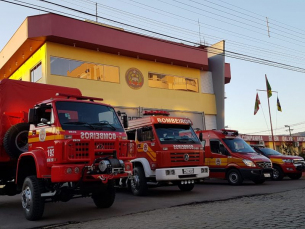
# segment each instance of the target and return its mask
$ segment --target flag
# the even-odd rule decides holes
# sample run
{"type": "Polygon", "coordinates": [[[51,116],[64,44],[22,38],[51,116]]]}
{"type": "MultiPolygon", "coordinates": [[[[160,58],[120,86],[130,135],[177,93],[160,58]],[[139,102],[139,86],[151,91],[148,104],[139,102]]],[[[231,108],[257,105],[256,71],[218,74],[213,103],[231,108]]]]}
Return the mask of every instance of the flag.
{"type": "Polygon", "coordinates": [[[277,107],[278,111],[282,112],[281,106],[279,100],[277,96],[277,107]]]}
{"type": "Polygon", "coordinates": [[[266,80],[266,84],[267,88],[268,97],[269,99],[272,95],[272,90],[267,78],[266,74],[265,76],[266,80]]]}
{"type": "Polygon", "coordinates": [[[257,111],[258,113],[260,102],[259,97],[257,92],[255,103],[254,115],[256,115],[257,111]]]}

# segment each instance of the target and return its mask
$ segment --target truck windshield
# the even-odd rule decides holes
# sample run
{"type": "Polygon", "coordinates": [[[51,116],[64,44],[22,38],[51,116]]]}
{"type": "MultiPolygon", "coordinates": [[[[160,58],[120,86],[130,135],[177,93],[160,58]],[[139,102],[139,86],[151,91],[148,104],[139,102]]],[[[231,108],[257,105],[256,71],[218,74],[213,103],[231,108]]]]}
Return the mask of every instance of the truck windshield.
{"type": "Polygon", "coordinates": [[[260,148],[258,149],[264,153],[262,154],[269,155],[283,155],[277,151],[274,150],[269,148],[260,148]]]}
{"type": "Polygon", "coordinates": [[[109,131],[124,132],[122,125],[117,116],[113,108],[105,105],[100,104],[96,104],[81,102],[77,102],[58,101],[56,104],[57,112],[59,119],[61,125],[64,130],[102,130],[109,131]]]}
{"type": "Polygon", "coordinates": [[[167,124],[156,124],[155,127],[156,132],[158,136],[159,140],[161,144],[188,144],[192,143],[192,144],[196,143],[200,144],[200,142],[197,136],[194,132],[191,126],[187,125],[167,124]]]}
{"type": "Polygon", "coordinates": [[[224,142],[229,148],[232,152],[245,153],[255,153],[254,149],[243,140],[244,139],[238,138],[225,138],[221,140],[225,141],[224,142]]]}

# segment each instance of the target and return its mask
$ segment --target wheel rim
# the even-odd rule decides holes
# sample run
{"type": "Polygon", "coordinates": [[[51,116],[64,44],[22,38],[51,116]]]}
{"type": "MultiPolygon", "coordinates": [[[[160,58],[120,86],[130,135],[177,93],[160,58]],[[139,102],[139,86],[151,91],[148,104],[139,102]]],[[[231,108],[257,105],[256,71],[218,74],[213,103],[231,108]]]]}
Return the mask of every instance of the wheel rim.
{"type": "Polygon", "coordinates": [[[230,173],[229,175],[229,179],[231,183],[237,183],[239,178],[237,173],[230,173]]]}
{"type": "Polygon", "coordinates": [[[28,149],[28,131],[23,131],[19,133],[18,134],[15,139],[15,144],[19,151],[20,150],[22,152],[26,152],[28,149]]]}
{"type": "Polygon", "coordinates": [[[22,204],[23,208],[27,211],[31,211],[30,210],[32,199],[32,194],[30,189],[28,186],[23,190],[22,195],[22,204]]]}
{"type": "Polygon", "coordinates": [[[138,190],[137,189],[139,186],[139,177],[137,173],[136,172],[133,176],[133,179],[131,181],[131,185],[134,190],[138,190]]]}
{"type": "Polygon", "coordinates": [[[279,177],[279,171],[276,169],[274,169],[273,172],[273,179],[278,179],[279,177]]]}

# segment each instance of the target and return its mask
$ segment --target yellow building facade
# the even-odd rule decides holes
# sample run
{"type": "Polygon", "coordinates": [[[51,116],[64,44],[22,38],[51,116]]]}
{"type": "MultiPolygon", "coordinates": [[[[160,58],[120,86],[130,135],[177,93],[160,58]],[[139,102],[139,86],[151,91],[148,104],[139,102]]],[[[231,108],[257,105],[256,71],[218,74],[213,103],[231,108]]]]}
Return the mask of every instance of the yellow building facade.
{"type": "MultiPolygon", "coordinates": [[[[36,46],[36,50],[32,50],[35,44],[28,47],[31,51],[24,59],[24,55],[18,60],[14,71],[10,65],[17,53],[27,48],[28,44],[23,43],[15,53],[11,53],[12,58],[5,62],[0,64],[0,76],[16,80],[31,81],[40,83],[79,88],[83,95],[103,98],[105,103],[110,104],[126,111],[137,108],[137,112],[131,112],[130,116],[141,116],[141,111],[149,109],[168,110],[176,116],[181,115],[193,117],[194,127],[202,129],[216,128],[217,106],[217,94],[213,90],[213,77],[208,65],[206,50],[154,39],[137,35],[133,38],[127,37],[131,34],[124,31],[90,24],[73,19],[68,19],[84,27],[92,27],[96,30],[101,29],[104,35],[108,32],[109,36],[114,32],[121,36],[125,36],[125,40],[119,40],[105,48],[107,40],[93,48],[92,41],[87,40],[84,45],[84,38],[77,39],[73,34],[68,34],[64,40],[54,33],[50,39],[47,35],[36,46]],[[138,43],[143,42],[143,46],[138,49],[130,41],[136,39],[138,43]],[[66,39],[71,39],[68,45],[66,39]],[[123,41],[122,47],[118,46],[123,41]],[[168,53],[163,49],[168,48],[168,53]],[[113,44],[117,46],[109,48],[113,44]],[[59,37],[52,40],[55,36],[59,37]]],[[[58,15],[48,14],[28,18],[23,25],[29,27],[26,41],[31,41],[31,26],[35,25],[45,18],[56,21],[60,19],[63,23],[67,18],[58,15]]],[[[225,65],[223,61],[223,67],[222,83],[225,84],[225,65]]],[[[46,31],[36,31],[42,33],[46,31]]],[[[34,34],[32,36],[39,36],[34,34]]]]}

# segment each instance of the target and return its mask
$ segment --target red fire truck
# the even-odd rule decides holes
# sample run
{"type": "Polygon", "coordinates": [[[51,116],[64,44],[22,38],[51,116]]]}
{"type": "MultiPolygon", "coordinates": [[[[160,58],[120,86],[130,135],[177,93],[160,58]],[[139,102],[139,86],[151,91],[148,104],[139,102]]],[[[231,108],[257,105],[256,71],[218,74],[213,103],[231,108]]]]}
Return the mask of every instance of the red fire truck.
{"type": "Polygon", "coordinates": [[[0,83],[0,91],[1,95],[0,104],[0,134],[1,138],[0,157],[0,180],[1,184],[0,195],[14,195],[21,193],[21,199],[25,217],[29,220],[37,220],[43,216],[45,201],[61,201],[65,202],[73,198],[91,196],[97,208],[108,208],[114,203],[115,195],[114,180],[130,176],[133,170],[132,164],[128,161],[136,157],[136,148],[134,142],[127,140],[127,136],[121,123],[114,109],[109,105],[96,102],[103,99],[82,96],[78,89],[4,79],[0,83]]]}
{"type": "Polygon", "coordinates": [[[129,127],[127,130],[128,139],[136,141],[138,149],[137,159],[132,160],[134,168],[134,175],[130,182],[130,187],[134,195],[145,195],[149,185],[157,186],[171,183],[178,186],[181,191],[191,191],[196,180],[205,178],[209,176],[209,170],[207,166],[203,166],[204,157],[202,147],[199,140],[192,128],[192,123],[190,119],[186,118],[172,117],[168,117],[169,113],[165,111],[147,111],[143,114],[147,117],[136,119],[129,121],[129,127]]]}
{"type": "Polygon", "coordinates": [[[223,130],[206,130],[196,131],[197,134],[205,150],[205,165],[209,166],[210,170],[210,177],[213,178],[227,179],[231,185],[241,185],[244,179],[252,180],[255,184],[261,184],[265,182],[266,178],[271,178],[273,170],[272,167],[272,163],[268,158],[257,153],[242,139],[238,137],[238,132],[234,130],[221,129],[223,130]]]}

